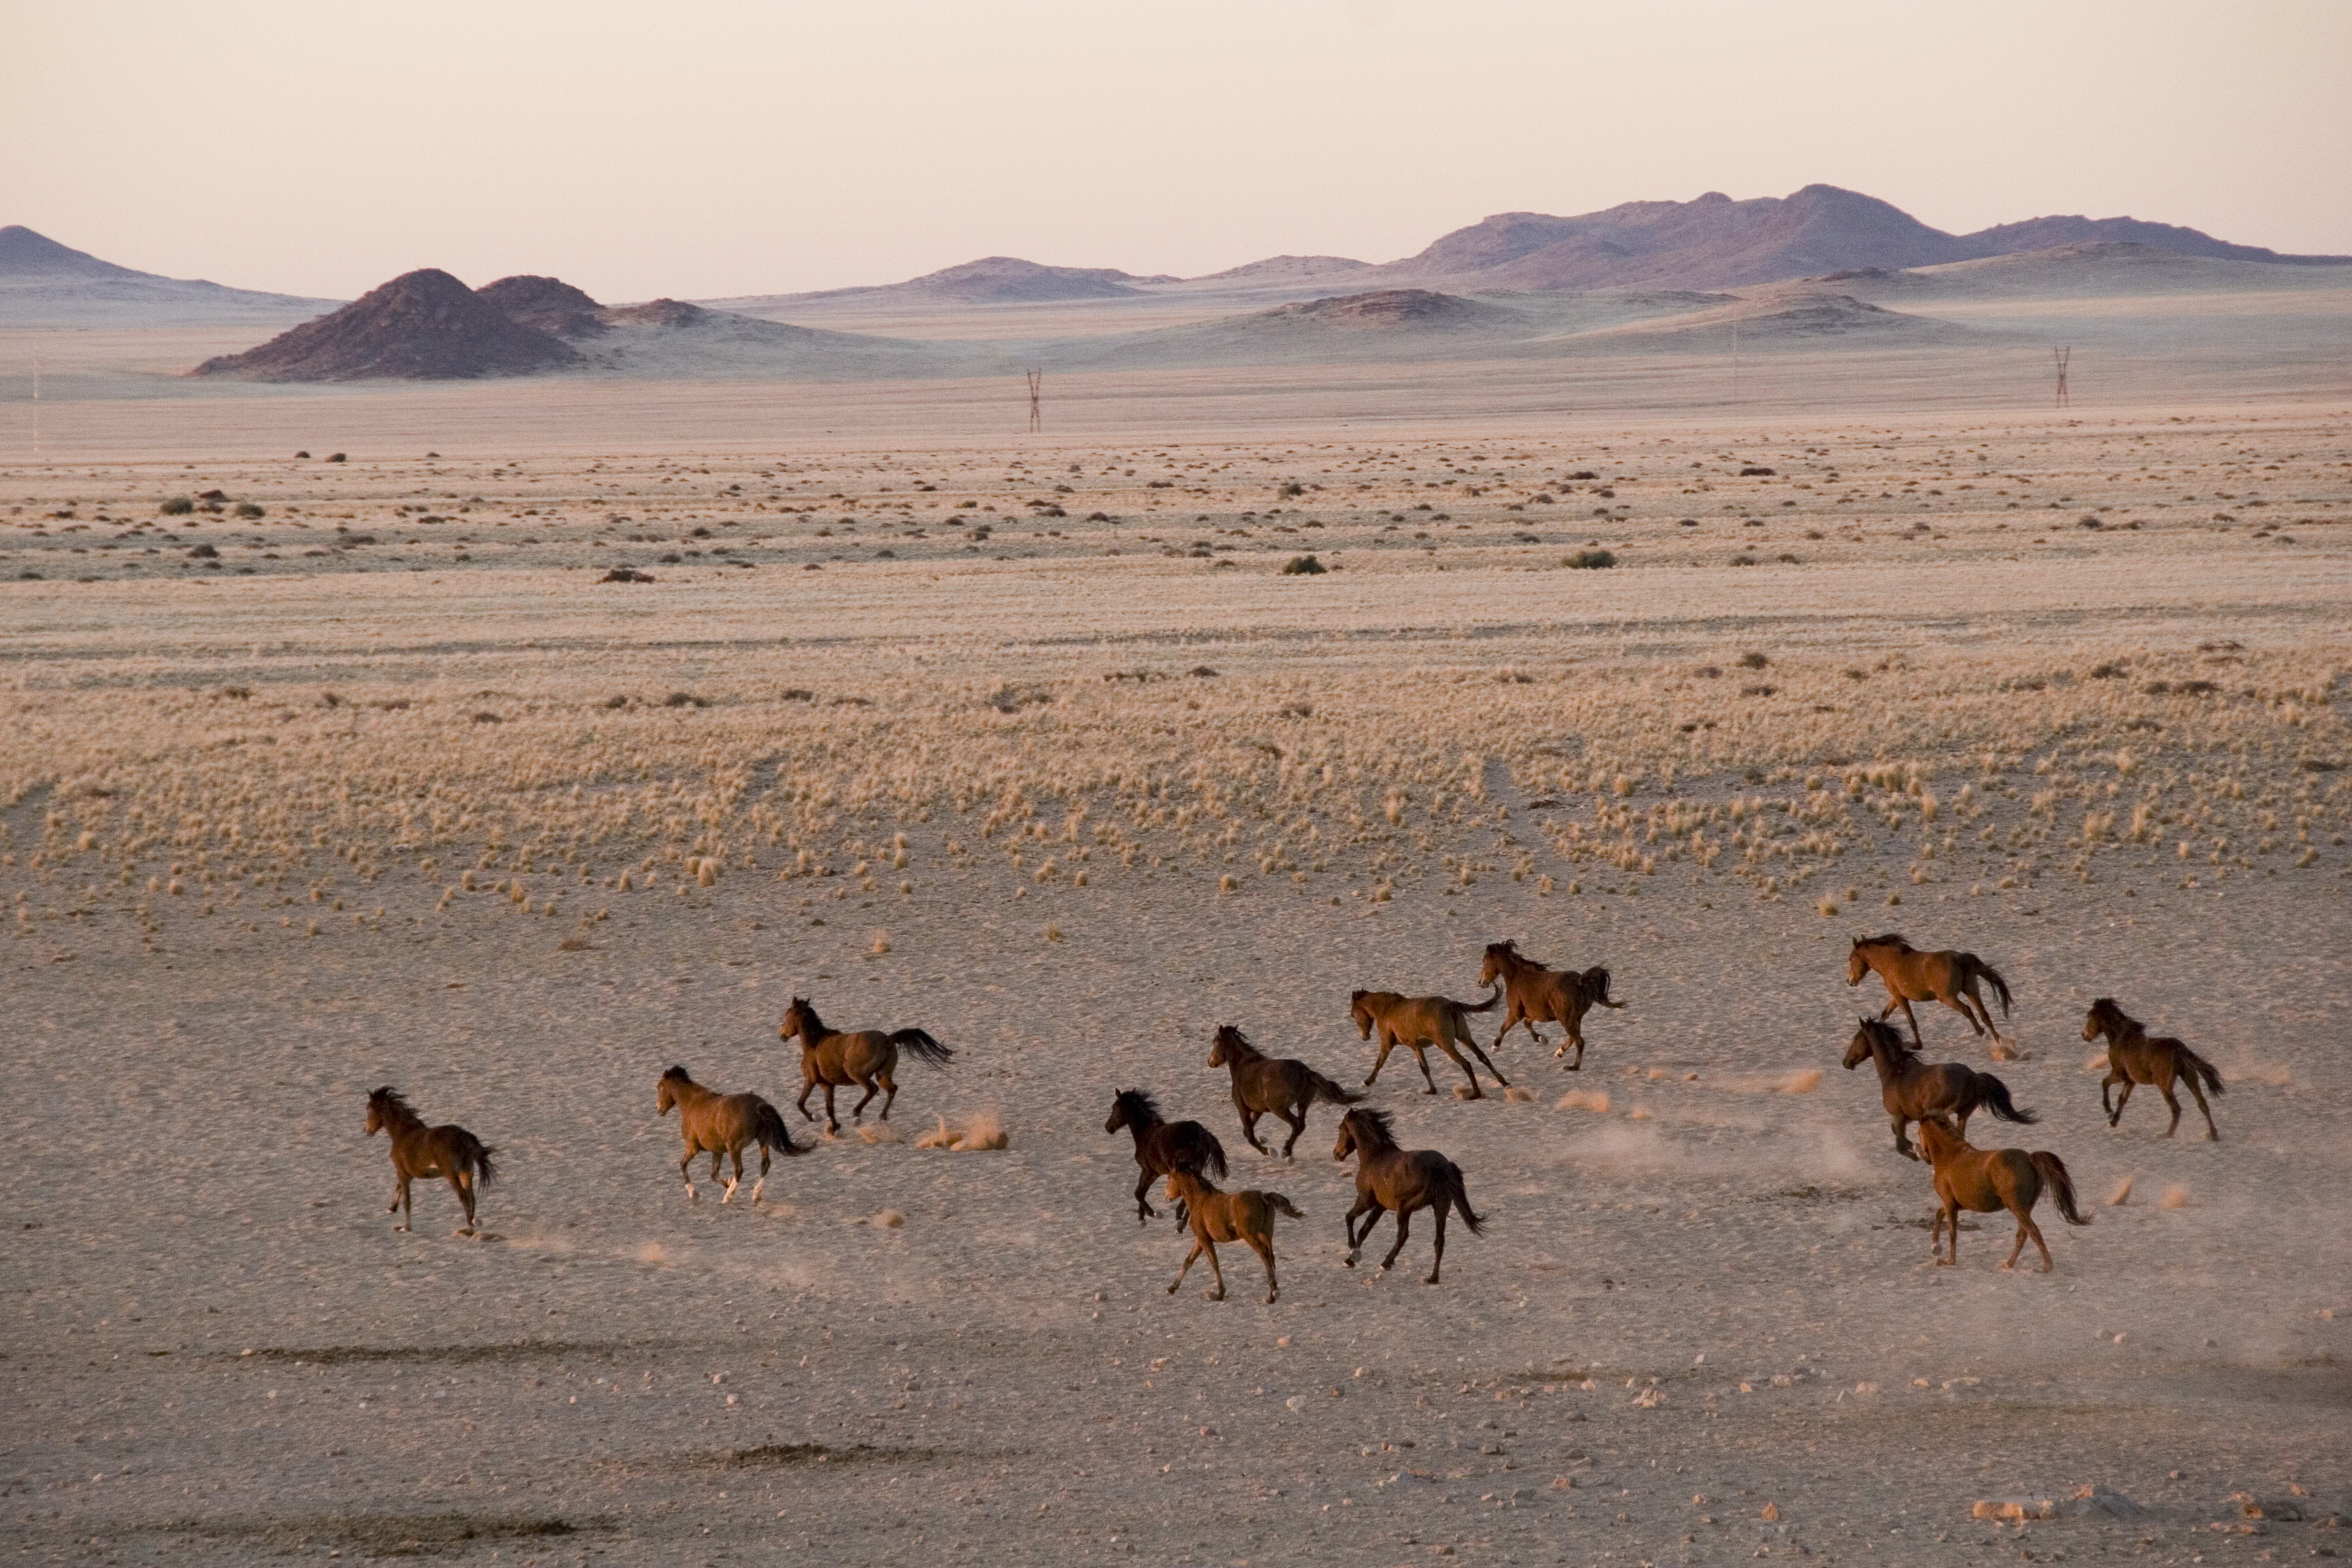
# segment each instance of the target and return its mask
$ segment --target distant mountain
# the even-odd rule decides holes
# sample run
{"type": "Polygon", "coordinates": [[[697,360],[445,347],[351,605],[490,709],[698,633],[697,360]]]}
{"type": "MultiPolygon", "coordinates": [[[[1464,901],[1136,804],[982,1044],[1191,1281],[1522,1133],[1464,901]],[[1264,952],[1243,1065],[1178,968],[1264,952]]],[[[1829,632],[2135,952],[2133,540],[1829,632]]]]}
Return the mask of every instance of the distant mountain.
{"type": "Polygon", "coordinates": [[[191,374],[278,382],[339,382],[377,378],[462,379],[529,374],[576,364],[580,353],[554,335],[516,321],[452,276],[436,268],[423,268],[401,276],[325,317],[297,327],[252,350],[204,362],[191,374]]]}
{"type": "Polygon", "coordinates": [[[1178,282],[1171,275],[1139,276],[1111,268],[1087,268],[1050,266],[1008,257],[992,257],[961,264],[899,283],[826,290],[804,294],[750,297],[719,302],[742,309],[771,310],[805,302],[896,300],[978,304],[1021,304],[1132,297],[1147,291],[1141,286],[1178,282]]]}
{"type": "Polygon", "coordinates": [[[199,325],[224,322],[297,321],[334,308],[336,301],[230,289],[208,281],[173,279],[122,267],[62,245],[24,226],[0,226],[0,326],[82,326],[199,325]]]}
{"type": "Polygon", "coordinates": [[[1282,255],[1182,281],[1192,284],[1212,283],[1275,283],[1328,277],[1332,275],[1369,269],[1370,263],[1340,257],[1282,255]]]}
{"type": "Polygon", "coordinates": [[[1978,257],[2018,254],[2091,242],[2117,242],[2149,246],[2188,256],[2293,265],[2339,265],[2352,262],[2352,257],[2284,255],[2267,248],[2231,244],[2189,227],[2138,220],[2127,216],[2095,220],[2080,216],[2042,217],[1986,228],[1963,237],[1978,247],[1978,257]]]}

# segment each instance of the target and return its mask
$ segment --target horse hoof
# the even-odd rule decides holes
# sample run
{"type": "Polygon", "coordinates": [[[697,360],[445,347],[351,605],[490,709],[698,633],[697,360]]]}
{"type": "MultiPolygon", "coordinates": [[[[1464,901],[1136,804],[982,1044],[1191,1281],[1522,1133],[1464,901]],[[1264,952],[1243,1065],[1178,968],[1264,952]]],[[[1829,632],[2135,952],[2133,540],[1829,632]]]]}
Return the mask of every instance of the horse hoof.
{"type": "Polygon", "coordinates": [[[1265,1305],[1275,1304],[1278,1299],[1278,1292],[1271,1292],[1265,1299],[1265,1305]]]}
{"type": "Polygon", "coordinates": [[[1175,1294],[1181,1286],[1181,1280],[1176,1284],[1172,1284],[1167,1288],[1167,1293],[1171,1295],[1175,1294]]]}
{"type": "Polygon", "coordinates": [[[1221,1289],[1208,1293],[1207,1300],[1221,1301],[1225,1299],[1225,1294],[1221,1289]]]}
{"type": "Polygon", "coordinates": [[[1424,1278],[1423,1282],[1426,1285],[1434,1286],[1440,1283],[1440,1279],[1438,1275],[1434,1274],[1424,1278]]]}

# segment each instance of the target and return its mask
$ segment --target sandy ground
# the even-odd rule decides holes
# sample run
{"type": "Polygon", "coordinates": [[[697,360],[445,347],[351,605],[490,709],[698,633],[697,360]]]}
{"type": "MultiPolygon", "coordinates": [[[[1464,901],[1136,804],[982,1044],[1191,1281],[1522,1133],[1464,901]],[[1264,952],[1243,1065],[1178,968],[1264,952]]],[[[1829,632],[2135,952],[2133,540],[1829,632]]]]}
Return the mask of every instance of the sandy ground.
{"type": "MultiPolygon", "coordinates": [[[[915,1562],[2247,1562],[2334,1554],[2351,1500],[2347,1109],[2352,445],[2337,407],[2166,405],[2053,416],[1628,414],[1566,434],[1525,412],[1363,432],[1268,388],[1275,436],[1164,385],[1076,436],[981,440],[951,395],[879,442],[614,437],[623,416],[540,398],[484,432],[465,393],[191,402],[185,445],[123,404],[70,407],[73,459],[0,468],[7,997],[1,1533],[21,1561],[915,1562]],[[1393,1058],[1370,1100],[1462,1165],[1486,1234],[1453,1229],[1439,1287],[1422,1224],[1394,1272],[1345,1268],[1328,1107],[1288,1163],[1245,1149],[1207,1037],[1225,1022],[1352,1085],[1371,1064],[1345,1011],[1358,985],[1475,996],[1480,947],[1506,936],[1556,964],[1608,964],[1626,1009],[1596,1016],[1580,1075],[1518,1037],[1494,1054],[1528,1100],[1433,1098],[1393,1058]],[[2095,1224],[2044,1222],[2056,1272],[2002,1272],[2007,1226],[1971,1220],[1953,1269],[1927,1259],[1927,1177],[1894,1152],[1873,1081],[1837,1064],[1874,988],[1843,985],[1849,938],[1885,928],[1985,955],[2015,986],[2021,1060],[1995,1068],[2042,1123],[1974,1132],[2063,1155],[2095,1224]],[[792,1106],[798,1062],[773,1030],[793,994],[844,1025],[929,1027],[957,1062],[905,1068],[887,1141],[846,1135],[779,1164],[760,1206],[686,1199],[653,1087],[667,1065],[792,1106]],[[1101,1131],[1113,1090],[1140,1085],[1223,1138],[1239,1184],[1287,1193],[1277,1305],[1236,1247],[1217,1303],[1168,1223],[1136,1224],[1128,1143],[1101,1131]],[[2082,1012],[2102,994],[2220,1064],[2221,1142],[2170,1139],[2148,1089],[2107,1130],[2082,1012]],[[388,1081],[499,1150],[479,1240],[422,1184],[415,1235],[393,1234],[385,1145],[361,1136],[365,1090],[388,1081]],[[1011,1134],[1001,1152],[917,1149],[918,1132],[992,1113],[1011,1134]],[[332,407],[365,425],[345,465],[284,419],[332,407]],[[2005,1500],[2053,1519],[1975,1518],[2005,1500]]],[[[1922,1008],[1930,1057],[1992,1065],[1954,1014],[1922,1008]]]]}

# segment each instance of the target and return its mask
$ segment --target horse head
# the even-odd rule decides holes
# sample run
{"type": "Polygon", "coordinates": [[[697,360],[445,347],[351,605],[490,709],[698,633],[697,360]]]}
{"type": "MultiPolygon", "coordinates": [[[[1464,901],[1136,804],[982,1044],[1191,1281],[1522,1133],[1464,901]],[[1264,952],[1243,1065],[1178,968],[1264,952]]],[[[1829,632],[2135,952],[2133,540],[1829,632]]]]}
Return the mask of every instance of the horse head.
{"type": "Polygon", "coordinates": [[[813,1010],[807,1000],[796,995],[792,998],[780,1026],[780,1040],[789,1040],[797,1036],[804,1036],[811,1030],[814,1021],[813,1010]]]}
{"type": "Polygon", "coordinates": [[[408,1110],[406,1102],[393,1086],[387,1085],[370,1091],[364,1135],[373,1136],[380,1131],[392,1127],[408,1110]]]}
{"type": "Polygon", "coordinates": [[[674,1066],[663,1074],[657,1085],[657,1116],[666,1114],[675,1106],[682,1102],[681,1086],[691,1082],[688,1073],[682,1066],[674,1066]]]}
{"type": "Polygon", "coordinates": [[[1921,1118],[1917,1123],[1921,1142],[1932,1163],[1966,1147],[1964,1140],[1956,1126],[1945,1116],[1938,1114],[1921,1118]]]}
{"type": "Polygon", "coordinates": [[[1492,985],[1508,968],[1521,961],[1513,940],[1488,944],[1485,950],[1479,982],[1482,985],[1492,985]]]}
{"type": "Polygon", "coordinates": [[[1207,1066],[1213,1068],[1226,1066],[1230,1062],[1240,1059],[1246,1054],[1255,1054],[1255,1049],[1236,1026],[1225,1025],[1220,1026],[1214,1034],[1207,1066]]]}
{"type": "Polygon", "coordinates": [[[1865,938],[1856,937],[1853,940],[1853,946],[1850,956],[1847,982],[1850,986],[1858,985],[1870,970],[1864,951],[1865,938]]]}
{"type": "Polygon", "coordinates": [[[1370,993],[1360,989],[1351,994],[1351,1016],[1360,1031],[1360,1037],[1367,1040],[1370,1037],[1374,1025],[1374,1019],[1365,1002],[1370,993]]]}
{"type": "Polygon", "coordinates": [[[2102,997],[2096,999],[2090,1006],[2081,1037],[2086,1042],[2095,1040],[2120,1019],[2120,1011],[2113,998],[2102,997]]]}

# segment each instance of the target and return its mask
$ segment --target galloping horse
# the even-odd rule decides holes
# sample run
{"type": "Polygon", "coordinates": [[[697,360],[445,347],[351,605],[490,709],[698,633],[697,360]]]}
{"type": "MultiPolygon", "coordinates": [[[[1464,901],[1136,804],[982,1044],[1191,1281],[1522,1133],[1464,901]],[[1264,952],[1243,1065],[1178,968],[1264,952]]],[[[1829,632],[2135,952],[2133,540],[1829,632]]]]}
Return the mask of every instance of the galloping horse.
{"type": "Polygon", "coordinates": [[[1439,996],[1406,997],[1397,993],[1358,990],[1351,994],[1351,1015],[1362,1038],[1369,1040],[1377,1027],[1381,1037],[1380,1052],[1364,1086],[1374,1084],[1391,1050],[1401,1043],[1412,1052],[1427,1086],[1425,1093],[1437,1094],[1426,1058],[1426,1047],[1434,1044],[1460,1067],[1469,1080],[1469,1099],[1484,1098],[1475,1071],[1456,1048],[1457,1040],[1485,1065],[1500,1087],[1509,1083],[1476,1043],[1467,1022],[1468,1015],[1491,1011],[1501,1000],[1499,989],[1477,1005],[1439,996]]]}
{"type": "Polygon", "coordinates": [[[2172,1088],[2175,1078],[2185,1079],[2209,1125],[2208,1141],[2218,1141],[2218,1131],[2199,1080],[2217,1097],[2225,1092],[2218,1069],[2176,1037],[2149,1037],[2141,1023],[2125,1014],[2112,998],[2102,997],[2092,1004],[2082,1035],[2086,1042],[2103,1034],[2107,1037],[2109,1070],[2102,1084],[2102,1100],[2111,1128],[2116,1125],[2135,1083],[2154,1084],[2171,1110],[2171,1121],[2165,1136],[2174,1136],[2182,1112],[2172,1088]],[[2109,1086],[2120,1083],[2123,1087],[2111,1110],[2107,1106],[2109,1086]]]}
{"type": "Polygon", "coordinates": [[[2051,1254],[2031,1213],[2045,1185],[2067,1223],[2079,1226],[2092,1223],[2079,1212],[2069,1172],[2056,1154],[2044,1151],[1980,1151],[1969,1145],[1948,1121],[1939,1116],[1920,1121],[1921,1141],[1934,1173],[1934,1187],[1940,1203],[1931,1237],[1931,1250],[1940,1242],[1945,1226],[1950,1227],[1949,1255],[1937,1258],[1939,1265],[1956,1265],[1958,1210],[1989,1213],[2008,1209],[2018,1220],[2015,1245],[2001,1268],[2012,1269],[2026,1240],[2032,1239],[2043,1260],[2042,1272],[2053,1269],[2051,1254]]]}
{"type": "Polygon", "coordinates": [[[465,1129],[453,1123],[427,1127],[395,1089],[388,1085],[371,1091],[364,1131],[369,1136],[386,1130],[397,1184],[390,1211],[403,1214],[396,1231],[410,1231],[413,1219],[410,1184],[416,1177],[445,1176],[462,1203],[466,1223],[460,1234],[472,1235],[476,1229],[476,1193],[490,1186],[496,1175],[491,1149],[465,1129]]]}
{"type": "Polygon", "coordinates": [[[1959,1135],[1965,1137],[1969,1117],[1982,1108],[1998,1119],[2028,1125],[2038,1120],[2032,1112],[2015,1108],[2006,1084],[1998,1078],[1956,1063],[1925,1065],[1903,1041],[1901,1032],[1881,1021],[1864,1018],[1843,1060],[1849,1070],[1866,1058],[1874,1060],[1882,1087],[1882,1100],[1893,1121],[1896,1152],[1916,1159],[1919,1157],[1906,1136],[1906,1124],[1937,1114],[1956,1118],[1959,1135]]]}
{"type": "Polygon", "coordinates": [[[1270,1058],[1254,1046],[1236,1026],[1226,1025],[1216,1030],[1207,1065],[1230,1068],[1233,1100],[1241,1118],[1246,1141],[1261,1152],[1271,1152],[1254,1131],[1260,1114],[1272,1113],[1289,1124],[1292,1130],[1282,1154],[1289,1159],[1307,1124],[1307,1111],[1318,1100],[1349,1106],[1363,1098],[1340,1087],[1299,1060],[1270,1058]]]}
{"type": "Polygon", "coordinates": [[[1885,984],[1891,1000],[1878,1016],[1883,1020],[1899,1007],[1910,1024],[1914,1045],[1922,1044],[1912,1001],[1936,999],[1961,1013],[1979,1037],[1990,1034],[1998,1048],[2011,1044],[2000,1033],[1976,984],[1979,977],[1990,984],[2002,1003],[2004,1018],[2010,1015],[2011,989],[2000,975],[1974,953],[1948,950],[1926,953],[1912,947],[1899,933],[1888,933],[1874,937],[1853,939],[1847,984],[1854,987],[1874,969],[1885,984]]]}
{"type": "Polygon", "coordinates": [[[1598,965],[1580,973],[1552,971],[1521,955],[1511,940],[1486,946],[1480,973],[1480,984],[1503,984],[1507,1000],[1507,1018],[1497,1036],[1497,1047],[1513,1027],[1524,1023],[1532,1041],[1540,1046],[1536,1022],[1558,1022],[1567,1029],[1567,1037],[1554,1052],[1557,1058],[1573,1045],[1576,1058],[1566,1070],[1580,1071],[1585,1045],[1580,1026],[1585,1015],[1594,1004],[1614,1009],[1625,1005],[1609,998],[1610,971],[1598,965]]]}
{"type": "Polygon", "coordinates": [[[663,1074],[657,1085],[657,1115],[666,1115],[675,1105],[678,1110],[686,1151],[679,1166],[690,1201],[698,1197],[691,1179],[691,1165],[698,1152],[709,1152],[711,1180],[719,1180],[722,1156],[732,1156],[733,1173],[720,1202],[730,1202],[744,1173],[743,1149],[756,1143],[761,1151],[760,1172],[750,1202],[759,1204],[769,1170],[771,1149],[793,1157],[806,1151],[793,1142],[778,1110],[761,1097],[749,1092],[723,1095],[694,1082],[683,1066],[673,1066],[663,1074]]]}
{"type": "Polygon", "coordinates": [[[1344,1218],[1349,1248],[1345,1263],[1352,1268],[1360,1257],[1361,1245],[1384,1212],[1396,1214],[1397,1240],[1380,1266],[1383,1271],[1391,1267],[1408,1238],[1410,1214],[1425,1206],[1435,1214],[1434,1259],[1425,1284],[1439,1284],[1448,1211],[1457,1206],[1474,1235],[1482,1232],[1483,1222],[1470,1208],[1460,1168],[1441,1153],[1430,1150],[1404,1151],[1397,1144],[1388,1112],[1360,1108],[1347,1111],[1341,1122],[1333,1159],[1343,1162],[1351,1152],[1358,1156],[1356,1203],[1344,1218]],[[1360,1230],[1356,1223],[1359,1215],[1365,1216],[1360,1230]]]}
{"type": "Polygon", "coordinates": [[[1272,1241],[1273,1219],[1277,1213],[1295,1218],[1305,1217],[1286,1195],[1278,1193],[1246,1190],[1228,1194],[1216,1189],[1193,1172],[1179,1170],[1167,1175],[1166,1194],[1187,1212],[1193,1242],[1175,1280],[1166,1289],[1172,1296],[1179,1289],[1192,1264],[1205,1253],[1215,1279],[1211,1300],[1224,1300],[1225,1292],[1214,1243],[1241,1241],[1259,1255],[1268,1279],[1267,1305],[1276,1302],[1279,1294],[1272,1241]]]}
{"type": "Polygon", "coordinates": [[[805,1118],[813,1120],[806,1104],[810,1092],[821,1082],[824,1088],[828,1131],[839,1131],[835,1107],[835,1088],[855,1083],[866,1090],[853,1110],[853,1121],[862,1120],[862,1111],[878,1091],[887,1095],[877,1120],[886,1121],[896,1094],[894,1072],[901,1049],[930,1065],[946,1067],[954,1052],[920,1028],[903,1028],[886,1035],[877,1031],[838,1032],[824,1026],[807,999],[794,997],[781,1024],[780,1039],[800,1037],[804,1086],[795,1106],[805,1118]]]}
{"type": "Polygon", "coordinates": [[[1118,1090],[1105,1128],[1107,1135],[1127,1128],[1133,1136],[1135,1159],[1141,1172],[1135,1192],[1139,1225],[1157,1215],[1146,1196],[1153,1179],[1185,1172],[1203,1175],[1212,1172],[1222,1179],[1227,1173],[1226,1156],[1217,1138],[1197,1121],[1166,1121],[1150,1095],[1139,1089],[1118,1090]]]}

